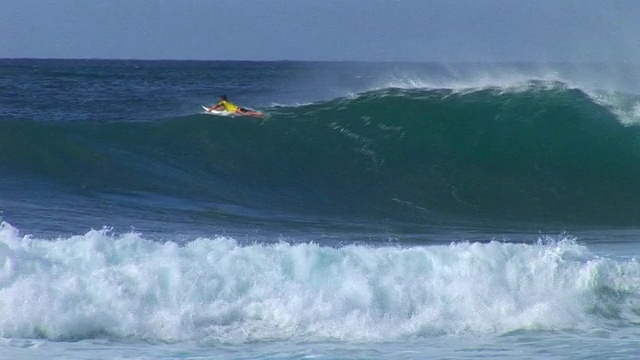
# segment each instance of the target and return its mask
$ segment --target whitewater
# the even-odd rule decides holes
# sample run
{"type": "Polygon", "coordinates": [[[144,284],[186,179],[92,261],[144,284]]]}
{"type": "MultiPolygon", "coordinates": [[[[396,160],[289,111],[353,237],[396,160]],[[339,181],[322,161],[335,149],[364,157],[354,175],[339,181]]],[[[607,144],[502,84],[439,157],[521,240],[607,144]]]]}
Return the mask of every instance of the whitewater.
{"type": "Polygon", "coordinates": [[[0,60],[0,229],[0,358],[40,359],[205,358],[235,359],[508,358],[636,359],[640,353],[640,267],[638,242],[640,218],[640,90],[637,85],[640,69],[630,65],[346,63],[51,60],[0,60]],[[266,119],[233,119],[202,114],[200,105],[210,105],[223,92],[235,103],[267,112],[266,119]]]}

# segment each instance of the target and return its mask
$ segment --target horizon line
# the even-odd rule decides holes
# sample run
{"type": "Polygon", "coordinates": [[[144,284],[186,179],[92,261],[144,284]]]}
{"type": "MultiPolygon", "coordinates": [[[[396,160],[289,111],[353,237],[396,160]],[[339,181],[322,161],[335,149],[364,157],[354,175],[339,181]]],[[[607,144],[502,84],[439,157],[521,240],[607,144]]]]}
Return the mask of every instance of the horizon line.
{"type": "Polygon", "coordinates": [[[293,59],[185,59],[169,58],[163,59],[141,58],[110,58],[88,57],[73,58],[61,57],[0,57],[0,61],[12,60],[25,61],[31,60],[42,61],[50,60],[61,61],[129,61],[152,62],[230,62],[277,63],[369,63],[373,64],[378,63],[385,63],[442,64],[563,64],[602,65],[606,64],[629,65],[639,65],[640,62],[624,61],[583,61],[573,62],[566,60],[325,60],[293,59]]]}

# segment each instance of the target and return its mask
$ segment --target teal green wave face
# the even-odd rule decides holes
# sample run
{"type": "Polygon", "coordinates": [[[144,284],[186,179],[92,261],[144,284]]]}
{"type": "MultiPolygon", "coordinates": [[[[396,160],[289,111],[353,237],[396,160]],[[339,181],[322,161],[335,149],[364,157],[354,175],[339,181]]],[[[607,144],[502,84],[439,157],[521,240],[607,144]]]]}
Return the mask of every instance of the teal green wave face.
{"type": "Polygon", "coordinates": [[[1,132],[13,134],[0,140],[0,168],[6,172],[38,177],[82,191],[146,192],[259,207],[272,207],[314,214],[334,214],[427,222],[441,216],[470,219],[493,219],[519,221],[566,221],[578,223],[638,223],[640,216],[636,210],[640,203],[640,130],[634,126],[623,126],[610,110],[596,103],[585,93],[560,86],[544,87],[531,84],[525,89],[509,91],[494,89],[472,91],[387,89],[305,106],[272,108],[266,120],[228,119],[199,115],[142,123],[89,123],[85,122],[57,123],[7,121],[0,123],[1,132]]]}

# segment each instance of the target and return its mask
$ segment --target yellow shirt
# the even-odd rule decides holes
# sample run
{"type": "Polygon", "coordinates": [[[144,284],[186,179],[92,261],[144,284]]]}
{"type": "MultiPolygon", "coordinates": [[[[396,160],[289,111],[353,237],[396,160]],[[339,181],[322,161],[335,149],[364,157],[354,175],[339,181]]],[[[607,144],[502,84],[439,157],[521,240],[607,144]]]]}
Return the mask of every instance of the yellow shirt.
{"type": "Polygon", "coordinates": [[[228,113],[229,112],[235,113],[239,107],[236,105],[232,103],[225,100],[223,100],[219,102],[215,105],[222,105],[228,113]]]}

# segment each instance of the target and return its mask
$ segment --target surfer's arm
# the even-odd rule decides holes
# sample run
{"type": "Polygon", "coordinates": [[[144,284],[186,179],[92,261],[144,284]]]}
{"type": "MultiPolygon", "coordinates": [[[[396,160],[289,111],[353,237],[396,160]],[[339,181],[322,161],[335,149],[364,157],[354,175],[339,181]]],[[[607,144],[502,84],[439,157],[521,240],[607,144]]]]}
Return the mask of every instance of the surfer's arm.
{"type": "Polygon", "coordinates": [[[212,110],[224,110],[223,104],[222,106],[220,103],[218,103],[216,104],[209,109],[212,110]]]}

